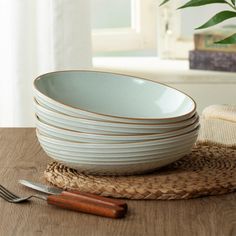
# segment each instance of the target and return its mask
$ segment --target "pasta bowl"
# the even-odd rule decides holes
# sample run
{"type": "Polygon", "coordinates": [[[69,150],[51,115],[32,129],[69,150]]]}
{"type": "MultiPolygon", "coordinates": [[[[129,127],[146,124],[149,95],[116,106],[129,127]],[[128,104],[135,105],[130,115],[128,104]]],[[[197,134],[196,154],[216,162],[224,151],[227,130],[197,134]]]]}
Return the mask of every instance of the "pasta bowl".
{"type": "Polygon", "coordinates": [[[65,140],[70,141],[82,142],[95,143],[107,143],[134,142],[138,142],[148,140],[156,140],[175,136],[188,133],[189,132],[195,129],[199,126],[199,119],[194,123],[181,129],[176,130],[163,133],[151,134],[136,134],[132,135],[112,134],[100,134],[84,132],[80,132],[72,130],[64,129],[51,124],[51,125],[48,124],[44,122],[38,117],[36,117],[36,126],[40,133],[46,136],[53,138],[65,140]]]}
{"type": "Polygon", "coordinates": [[[49,124],[58,126],[62,128],[84,132],[102,134],[102,133],[107,134],[144,134],[163,133],[175,130],[178,130],[194,123],[199,119],[197,112],[190,118],[181,122],[177,122],[168,124],[169,123],[163,124],[141,124],[118,122],[103,121],[99,121],[88,119],[74,117],[59,113],[59,112],[52,111],[40,105],[35,101],[35,110],[38,117],[42,120],[49,124]]]}
{"type": "Polygon", "coordinates": [[[194,100],[184,93],[163,84],[141,78],[118,74],[105,72],[77,70],[79,71],[61,71],[48,73],[40,76],[34,80],[34,93],[37,100],[54,110],[65,114],[81,118],[81,117],[91,119],[130,123],[142,123],[151,124],[168,123],[180,121],[190,118],[195,113],[196,107],[194,100]]]}

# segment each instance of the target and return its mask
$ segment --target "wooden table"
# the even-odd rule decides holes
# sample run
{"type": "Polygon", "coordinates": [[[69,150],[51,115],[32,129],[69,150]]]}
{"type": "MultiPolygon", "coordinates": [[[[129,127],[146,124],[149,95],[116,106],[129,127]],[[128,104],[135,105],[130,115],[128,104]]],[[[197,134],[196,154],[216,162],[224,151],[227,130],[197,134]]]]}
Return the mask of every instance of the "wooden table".
{"type": "MultiPolygon", "coordinates": [[[[192,236],[197,235],[203,236],[228,235],[236,236],[236,193],[225,195],[201,198],[190,200],[158,201],[128,201],[129,209],[128,215],[123,219],[117,220],[63,210],[52,206],[48,206],[45,201],[34,199],[29,203],[19,204],[10,204],[0,199],[0,236],[49,235],[63,235],[104,236],[127,235],[131,236],[156,235],[192,236]]],[[[33,191],[21,186],[17,183],[18,179],[27,179],[43,182],[43,172],[47,164],[50,160],[40,147],[33,128],[1,128],[0,133],[0,174],[1,184],[18,194],[24,196],[30,195],[33,191]]]]}

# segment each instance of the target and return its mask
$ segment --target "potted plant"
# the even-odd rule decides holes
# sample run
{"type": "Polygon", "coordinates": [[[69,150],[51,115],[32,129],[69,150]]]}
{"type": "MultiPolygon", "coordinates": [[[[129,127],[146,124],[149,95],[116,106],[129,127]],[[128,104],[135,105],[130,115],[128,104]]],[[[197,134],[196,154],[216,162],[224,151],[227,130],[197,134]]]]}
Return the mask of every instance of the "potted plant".
{"type": "MultiPolygon", "coordinates": [[[[236,0],[191,0],[186,3],[178,8],[178,9],[182,9],[191,7],[195,7],[207,5],[212,4],[223,4],[228,8],[231,10],[226,10],[219,12],[209,19],[207,22],[200,26],[195,29],[203,29],[214,26],[226,20],[236,17],[236,0]]],[[[236,33],[233,34],[221,40],[214,43],[223,44],[236,44],[236,33]]],[[[161,6],[165,4],[171,0],[165,0],[159,5],[161,6]]]]}

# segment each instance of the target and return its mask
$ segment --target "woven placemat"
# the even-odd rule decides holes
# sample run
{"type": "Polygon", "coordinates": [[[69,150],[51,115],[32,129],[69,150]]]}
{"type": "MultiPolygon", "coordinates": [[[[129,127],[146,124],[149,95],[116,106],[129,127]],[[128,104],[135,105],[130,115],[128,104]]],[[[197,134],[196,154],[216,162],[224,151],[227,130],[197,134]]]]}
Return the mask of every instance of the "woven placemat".
{"type": "Polygon", "coordinates": [[[52,184],[65,189],[76,189],[83,191],[105,196],[109,196],[117,198],[142,199],[159,199],[163,200],[178,199],[185,199],[194,198],[202,196],[223,194],[232,192],[236,190],[236,147],[227,147],[208,142],[209,143],[198,142],[190,154],[180,160],[169,165],[159,170],[149,174],[132,176],[95,176],[83,174],[56,162],[50,163],[47,168],[44,174],[47,180],[52,184]]]}

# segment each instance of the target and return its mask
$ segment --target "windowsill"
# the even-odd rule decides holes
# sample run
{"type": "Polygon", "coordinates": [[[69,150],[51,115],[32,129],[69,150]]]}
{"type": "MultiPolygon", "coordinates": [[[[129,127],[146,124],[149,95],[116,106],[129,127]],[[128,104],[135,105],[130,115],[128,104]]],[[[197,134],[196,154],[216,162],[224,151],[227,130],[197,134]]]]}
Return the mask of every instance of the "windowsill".
{"type": "Polygon", "coordinates": [[[205,71],[201,70],[189,70],[189,64],[187,60],[161,60],[155,57],[94,57],[93,60],[94,69],[99,70],[126,74],[131,75],[138,76],[161,82],[170,83],[225,83],[223,84],[232,83],[236,83],[236,73],[228,72],[205,71]]]}

